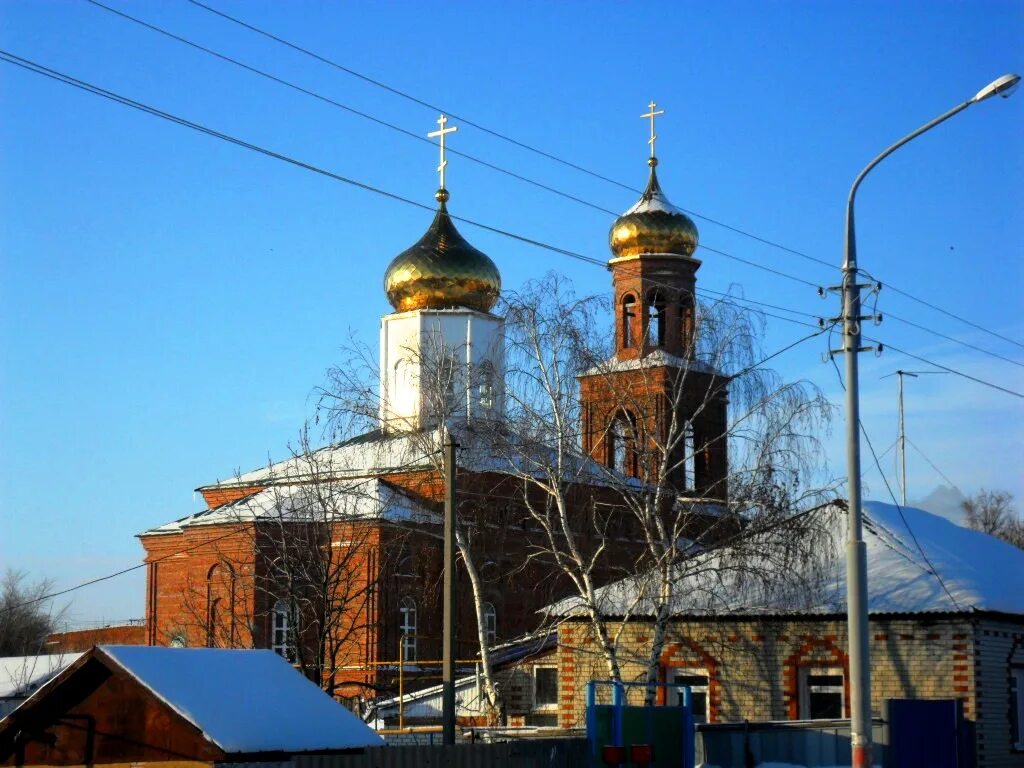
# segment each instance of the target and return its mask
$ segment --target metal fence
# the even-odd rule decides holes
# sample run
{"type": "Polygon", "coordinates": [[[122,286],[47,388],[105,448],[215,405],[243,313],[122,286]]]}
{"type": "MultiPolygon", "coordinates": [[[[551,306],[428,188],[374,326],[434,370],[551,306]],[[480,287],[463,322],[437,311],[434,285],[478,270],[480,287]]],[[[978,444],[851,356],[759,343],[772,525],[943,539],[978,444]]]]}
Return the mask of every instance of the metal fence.
{"type": "MultiPolygon", "coordinates": [[[[698,725],[696,742],[697,764],[703,763],[716,768],[744,768],[762,763],[786,763],[809,767],[851,765],[850,720],[808,720],[747,723],[719,723],[698,725]]],[[[873,721],[874,765],[888,766],[888,731],[883,720],[877,719],[873,721]]]]}
{"type": "Polygon", "coordinates": [[[324,756],[295,756],[292,761],[292,768],[578,768],[588,765],[588,748],[586,739],[538,739],[488,744],[460,744],[445,746],[412,745],[371,748],[360,754],[324,756]]]}

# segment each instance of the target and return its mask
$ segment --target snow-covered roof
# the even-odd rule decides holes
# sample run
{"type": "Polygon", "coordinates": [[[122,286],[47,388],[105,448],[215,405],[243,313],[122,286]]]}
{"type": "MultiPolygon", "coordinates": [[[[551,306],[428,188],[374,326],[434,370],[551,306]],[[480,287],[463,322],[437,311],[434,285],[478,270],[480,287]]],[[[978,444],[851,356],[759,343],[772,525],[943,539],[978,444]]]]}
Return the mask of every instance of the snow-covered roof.
{"type": "Polygon", "coordinates": [[[684,371],[698,373],[721,376],[726,376],[706,362],[698,359],[689,359],[669,353],[661,349],[656,349],[642,357],[627,359],[621,359],[613,357],[585,371],[581,376],[615,373],[663,366],[678,368],[684,371]]]}
{"type": "Polygon", "coordinates": [[[200,491],[213,489],[274,483],[279,484],[300,482],[318,477],[342,478],[384,474],[394,471],[406,471],[414,469],[428,469],[433,466],[434,458],[424,446],[424,436],[405,433],[388,434],[375,430],[343,442],[300,454],[267,466],[199,487],[200,491]]]}
{"type": "Polygon", "coordinates": [[[334,750],[383,745],[383,741],[371,728],[308,680],[279,655],[269,650],[185,649],[148,646],[98,646],[99,650],[182,717],[202,731],[207,738],[226,753],[291,752],[334,750]]]}
{"type": "Polygon", "coordinates": [[[266,488],[248,497],[197,513],[146,531],[142,535],[167,534],[178,533],[188,527],[269,520],[281,520],[289,522],[370,519],[423,522],[438,521],[437,515],[421,505],[399,489],[377,478],[366,478],[359,480],[326,481],[312,485],[277,485],[266,488]]]}
{"type": "Polygon", "coordinates": [[[22,699],[27,697],[53,677],[81,657],[81,653],[5,657],[0,658],[0,717],[6,713],[3,699],[22,699]]]}
{"type": "MultiPolygon", "coordinates": [[[[200,487],[199,491],[233,488],[298,485],[311,481],[352,483],[353,488],[360,487],[370,478],[405,472],[436,469],[442,443],[436,432],[387,434],[375,430],[341,444],[329,446],[218,482],[200,487]]],[[[456,434],[460,445],[458,457],[460,469],[473,472],[528,473],[536,466],[553,467],[554,449],[533,436],[504,434],[488,429],[479,430],[463,424],[456,434]]],[[[562,459],[566,481],[601,485],[627,481],[572,447],[562,459]]],[[[199,514],[204,515],[217,510],[209,510],[199,514]]],[[[359,491],[363,495],[369,495],[369,491],[359,491]]]]}
{"type": "MultiPolygon", "coordinates": [[[[864,537],[867,549],[869,608],[870,614],[987,611],[1024,615],[1024,551],[985,533],[969,530],[923,510],[896,506],[877,502],[864,503],[864,537]]],[[[680,616],[776,615],[820,615],[843,614],[846,610],[846,566],[844,554],[847,519],[845,510],[831,504],[813,512],[827,528],[819,556],[796,571],[777,575],[768,583],[749,575],[773,567],[768,554],[760,565],[755,558],[736,563],[725,550],[704,552],[680,563],[671,612],[680,616]]],[[[597,591],[602,610],[607,616],[644,616],[653,614],[653,602],[645,596],[657,587],[651,578],[622,579],[597,591]]],[[[571,597],[547,608],[554,615],[570,616],[580,613],[580,600],[571,597]]]]}

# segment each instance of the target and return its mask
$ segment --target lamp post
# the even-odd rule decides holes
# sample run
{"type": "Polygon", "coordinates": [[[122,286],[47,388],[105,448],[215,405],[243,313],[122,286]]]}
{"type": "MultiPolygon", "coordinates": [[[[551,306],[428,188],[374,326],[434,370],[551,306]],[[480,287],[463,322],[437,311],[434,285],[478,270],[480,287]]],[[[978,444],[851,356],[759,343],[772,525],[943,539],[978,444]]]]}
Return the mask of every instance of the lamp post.
{"type": "Polygon", "coordinates": [[[1008,74],[992,82],[970,99],[954,107],[906,136],[886,149],[867,165],[856,178],[849,193],[846,213],[845,248],[842,270],[842,298],[843,346],[846,368],[847,457],[849,498],[847,558],[848,647],[849,653],[852,768],[869,768],[872,764],[872,736],[866,566],[866,547],[862,535],[858,353],[863,350],[861,346],[861,302],[856,253],[854,218],[854,204],[857,191],[867,174],[883,160],[902,146],[972,105],[997,95],[1008,98],[1021,79],[1019,75],[1008,74]]]}

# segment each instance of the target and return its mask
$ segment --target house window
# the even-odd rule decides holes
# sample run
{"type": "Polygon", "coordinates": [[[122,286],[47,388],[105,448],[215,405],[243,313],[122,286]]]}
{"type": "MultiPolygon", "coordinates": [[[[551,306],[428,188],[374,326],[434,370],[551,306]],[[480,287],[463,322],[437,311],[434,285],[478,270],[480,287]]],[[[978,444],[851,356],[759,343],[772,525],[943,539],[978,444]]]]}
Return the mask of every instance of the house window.
{"type": "Polygon", "coordinates": [[[402,661],[415,661],[417,653],[416,632],[417,610],[415,601],[410,597],[403,597],[399,606],[402,657],[402,661]]]}
{"type": "Polygon", "coordinates": [[[294,624],[289,604],[284,600],[278,600],[274,606],[272,613],[272,649],[287,660],[295,661],[294,624]]]}
{"type": "Polygon", "coordinates": [[[647,335],[649,344],[653,346],[662,347],[665,343],[665,312],[666,306],[663,297],[657,292],[652,292],[648,298],[648,331],[647,335]]]}
{"type": "Polygon", "coordinates": [[[821,668],[807,667],[800,670],[800,707],[801,719],[838,719],[843,717],[844,707],[844,681],[843,670],[836,668],[821,668]]]}
{"type": "Polygon", "coordinates": [[[558,707],[558,669],[554,666],[534,666],[533,705],[535,709],[553,709],[558,707]]]}
{"type": "Polygon", "coordinates": [[[482,610],[483,624],[485,641],[488,647],[492,646],[496,643],[497,629],[497,617],[496,610],[493,604],[489,603],[484,603],[482,610]]]}
{"type": "Polygon", "coordinates": [[[628,294],[622,298],[622,347],[628,348],[632,347],[634,343],[636,316],[636,301],[634,295],[628,294]]]}
{"type": "MultiPolygon", "coordinates": [[[[678,685],[691,687],[691,705],[694,721],[700,723],[708,722],[709,676],[704,670],[685,669],[675,671],[671,682],[678,685]]],[[[682,689],[676,689],[676,698],[675,703],[678,705],[682,703],[683,693],[682,689]]]]}
{"type": "Polygon", "coordinates": [[[1024,751],[1024,666],[1011,667],[1011,689],[1010,693],[1012,741],[1014,750],[1024,751]]]}

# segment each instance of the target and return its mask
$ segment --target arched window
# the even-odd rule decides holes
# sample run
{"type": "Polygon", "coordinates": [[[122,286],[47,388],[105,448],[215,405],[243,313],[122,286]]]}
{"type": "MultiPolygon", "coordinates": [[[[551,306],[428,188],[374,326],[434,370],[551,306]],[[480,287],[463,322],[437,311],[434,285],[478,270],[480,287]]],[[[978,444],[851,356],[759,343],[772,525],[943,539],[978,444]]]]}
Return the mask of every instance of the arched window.
{"type": "Polygon", "coordinates": [[[629,348],[633,346],[635,342],[636,326],[636,302],[635,297],[631,294],[627,294],[622,299],[622,344],[623,348],[629,348]]]}
{"type": "Polygon", "coordinates": [[[682,346],[684,353],[689,357],[693,357],[695,350],[692,346],[695,344],[694,327],[694,310],[692,294],[688,293],[684,295],[681,308],[681,320],[682,346]]]}
{"type": "Polygon", "coordinates": [[[272,613],[272,629],[271,646],[274,651],[289,661],[295,661],[295,645],[294,641],[295,629],[292,613],[289,604],[284,600],[279,600],[275,603],[272,613]]]}
{"type": "Polygon", "coordinates": [[[228,563],[217,563],[210,567],[207,576],[207,594],[206,643],[209,648],[224,645],[232,648],[235,644],[235,620],[234,616],[235,576],[233,568],[228,563]]]}
{"type": "Polygon", "coordinates": [[[686,422],[684,426],[683,441],[683,446],[685,454],[684,459],[684,480],[685,488],[689,490],[696,490],[696,446],[695,435],[692,422],[686,422]]]}
{"type": "Polygon", "coordinates": [[[497,633],[497,615],[494,605],[488,602],[483,604],[482,608],[483,628],[484,639],[488,647],[492,646],[496,643],[497,633]]]}
{"type": "Polygon", "coordinates": [[[218,627],[221,621],[220,610],[221,598],[215,598],[210,601],[208,606],[207,629],[207,647],[217,647],[217,633],[218,627]]]}
{"type": "Polygon", "coordinates": [[[405,597],[400,601],[399,610],[402,657],[402,661],[415,661],[417,654],[416,634],[417,628],[417,610],[415,601],[410,597],[405,597]]]}
{"type": "Polygon", "coordinates": [[[635,449],[635,425],[633,419],[628,413],[620,412],[613,420],[609,428],[607,436],[608,448],[607,458],[608,466],[616,471],[629,476],[636,476],[635,449]]]}
{"type": "Polygon", "coordinates": [[[494,406],[494,367],[490,361],[485,361],[479,365],[478,374],[478,379],[479,405],[485,411],[490,411],[494,406]]]}
{"type": "Polygon", "coordinates": [[[665,311],[666,307],[664,299],[660,293],[654,291],[649,294],[647,301],[648,322],[647,337],[648,343],[653,346],[662,347],[665,343],[665,328],[666,322],[665,311]]]}

